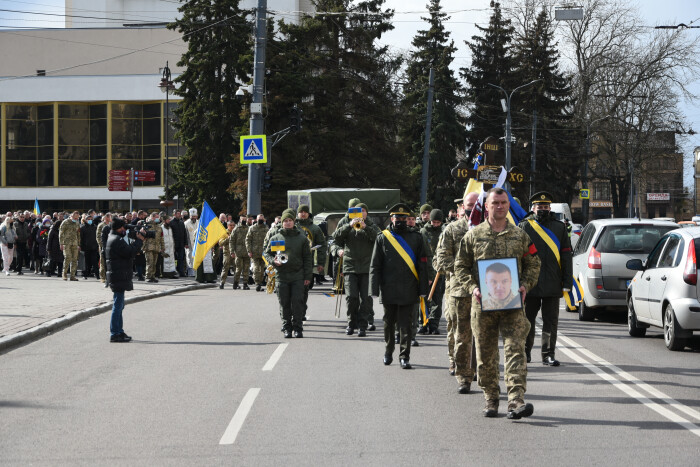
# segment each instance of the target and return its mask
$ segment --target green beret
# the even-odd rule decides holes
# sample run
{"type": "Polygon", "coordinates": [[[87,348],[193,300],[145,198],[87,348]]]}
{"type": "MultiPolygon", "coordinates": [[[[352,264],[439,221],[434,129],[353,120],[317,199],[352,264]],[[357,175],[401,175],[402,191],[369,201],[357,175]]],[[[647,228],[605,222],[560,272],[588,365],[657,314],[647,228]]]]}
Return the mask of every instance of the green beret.
{"type": "Polygon", "coordinates": [[[353,207],[357,207],[358,204],[361,203],[360,199],[358,198],[352,198],[354,199],[350,199],[348,203],[348,208],[353,207]]]}
{"type": "Polygon", "coordinates": [[[304,204],[303,204],[298,207],[297,212],[299,213],[303,212],[310,213],[310,209],[308,205],[304,204]]]}
{"type": "Polygon", "coordinates": [[[419,213],[421,213],[421,214],[426,211],[431,211],[433,210],[432,206],[428,204],[421,205],[419,213]]]}
{"type": "Polygon", "coordinates": [[[430,221],[434,221],[436,220],[441,222],[444,220],[444,216],[443,212],[439,209],[433,209],[430,213],[430,221]]]}
{"type": "Polygon", "coordinates": [[[295,220],[295,216],[293,210],[290,212],[289,210],[285,210],[282,215],[281,218],[282,223],[284,220],[289,219],[295,220]]]}

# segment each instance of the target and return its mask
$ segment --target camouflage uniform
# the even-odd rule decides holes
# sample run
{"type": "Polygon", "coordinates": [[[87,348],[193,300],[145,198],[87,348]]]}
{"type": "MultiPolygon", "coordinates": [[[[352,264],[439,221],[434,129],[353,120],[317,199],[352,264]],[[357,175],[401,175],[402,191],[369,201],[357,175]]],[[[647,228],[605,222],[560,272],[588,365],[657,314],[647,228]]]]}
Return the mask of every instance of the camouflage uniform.
{"type": "Polygon", "coordinates": [[[250,266],[250,260],[246,246],[246,236],[249,229],[248,225],[243,225],[237,224],[230,237],[230,241],[229,245],[231,250],[236,256],[235,261],[236,270],[234,274],[234,282],[238,283],[242,274],[243,280],[243,284],[247,284],[250,266]]]}
{"type": "Polygon", "coordinates": [[[69,268],[71,280],[75,280],[77,271],[79,254],[80,236],[79,224],[73,221],[69,218],[61,223],[59,231],[59,243],[64,247],[63,280],[67,279],[69,268]]]}
{"type": "MultiPolygon", "coordinates": [[[[525,342],[530,326],[523,309],[503,311],[482,312],[480,302],[472,297],[471,312],[472,328],[476,340],[479,383],[487,401],[499,401],[499,358],[498,341],[499,331],[504,341],[505,365],[505,379],[509,401],[522,400],[526,390],[527,368],[525,352],[525,342]]],[[[479,287],[477,261],[483,259],[516,258],[520,283],[528,291],[536,285],[540,267],[540,261],[536,254],[536,250],[526,232],[508,223],[502,232],[494,232],[488,222],[484,222],[468,232],[460,243],[454,267],[457,282],[470,294],[479,287]]]]}
{"type": "Polygon", "coordinates": [[[226,280],[228,276],[231,265],[232,260],[231,255],[231,249],[229,241],[230,239],[230,234],[226,233],[228,234],[220,240],[218,244],[221,248],[223,257],[223,262],[221,274],[220,279],[220,284],[225,284],[226,280]]]}
{"type": "Polygon", "coordinates": [[[99,259],[100,257],[99,272],[100,278],[103,283],[106,279],[106,267],[105,246],[102,241],[102,234],[103,230],[108,224],[103,221],[97,227],[96,233],[96,237],[99,247],[99,259]]]}
{"type": "Polygon", "coordinates": [[[508,296],[503,299],[497,299],[492,297],[484,298],[482,295],[482,307],[490,310],[507,309],[513,308],[518,305],[519,297],[511,290],[508,296]]]}
{"type": "Polygon", "coordinates": [[[265,238],[268,232],[268,227],[264,224],[258,224],[256,223],[248,229],[245,241],[247,251],[252,254],[253,269],[255,284],[261,286],[264,280],[264,275],[266,267],[262,255],[265,238]]]}
{"type": "Polygon", "coordinates": [[[464,218],[450,224],[445,228],[436,252],[438,267],[446,272],[449,292],[446,291],[447,302],[446,317],[448,324],[448,354],[451,339],[454,343],[454,349],[449,362],[454,363],[455,375],[459,385],[470,385],[476,371],[472,356],[474,352],[472,345],[471,308],[471,295],[457,279],[455,272],[455,261],[460,243],[463,238],[469,230],[468,219],[464,218]]]}
{"type": "Polygon", "coordinates": [[[143,242],[143,249],[146,261],[146,279],[148,280],[155,279],[156,267],[158,259],[158,255],[162,252],[164,247],[162,230],[159,223],[148,221],[146,229],[150,232],[154,232],[155,236],[154,238],[146,238],[143,242]]]}

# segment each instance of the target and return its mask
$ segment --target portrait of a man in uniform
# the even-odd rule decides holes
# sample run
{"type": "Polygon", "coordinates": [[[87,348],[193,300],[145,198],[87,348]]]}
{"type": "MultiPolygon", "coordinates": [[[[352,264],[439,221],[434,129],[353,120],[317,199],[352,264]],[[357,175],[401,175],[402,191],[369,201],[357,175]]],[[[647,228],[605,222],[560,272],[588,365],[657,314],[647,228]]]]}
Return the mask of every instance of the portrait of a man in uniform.
{"type": "Polygon", "coordinates": [[[517,268],[517,264],[514,258],[506,258],[497,260],[482,260],[478,262],[479,275],[480,281],[480,290],[485,291],[481,301],[483,311],[491,311],[517,309],[522,307],[522,303],[521,296],[518,292],[519,282],[517,268]]]}

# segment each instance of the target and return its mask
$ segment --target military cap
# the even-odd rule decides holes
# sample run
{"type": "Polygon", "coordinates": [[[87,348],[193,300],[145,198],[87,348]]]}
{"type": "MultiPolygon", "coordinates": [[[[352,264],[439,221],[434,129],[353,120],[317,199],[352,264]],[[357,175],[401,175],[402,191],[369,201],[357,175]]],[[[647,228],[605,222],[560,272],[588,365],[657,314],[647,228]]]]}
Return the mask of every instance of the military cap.
{"type": "Polygon", "coordinates": [[[308,205],[304,204],[303,204],[298,207],[297,212],[299,213],[303,212],[310,213],[310,209],[308,205]]]}
{"type": "Polygon", "coordinates": [[[363,203],[359,203],[355,206],[353,207],[365,209],[367,211],[369,211],[367,205],[363,203]]]}
{"type": "Polygon", "coordinates": [[[348,204],[348,208],[353,207],[355,207],[361,202],[359,198],[353,198],[349,200],[348,204]]]}
{"type": "Polygon", "coordinates": [[[531,204],[549,204],[553,202],[552,199],[553,197],[549,192],[543,191],[534,194],[530,199],[531,204]]]}
{"type": "Polygon", "coordinates": [[[430,214],[430,221],[432,221],[436,220],[442,222],[444,219],[444,213],[439,209],[433,209],[430,214]]]}
{"type": "Polygon", "coordinates": [[[281,221],[288,219],[296,220],[295,219],[294,211],[292,210],[285,210],[282,215],[281,217],[281,221]]]}
{"type": "Polygon", "coordinates": [[[433,210],[432,206],[428,204],[425,204],[420,207],[419,213],[422,213],[426,211],[431,211],[433,210]]]}
{"type": "Polygon", "coordinates": [[[462,198],[457,198],[459,199],[454,199],[453,202],[458,205],[462,204],[464,199],[462,198]]]}
{"type": "Polygon", "coordinates": [[[412,216],[411,212],[407,205],[403,203],[398,203],[391,207],[389,211],[391,216],[412,216]]]}
{"type": "Polygon", "coordinates": [[[296,213],[293,209],[289,208],[288,208],[284,210],[282,214],[288,213],[288,212],[292,214],[293,215],[297,214],[296,213]]]}

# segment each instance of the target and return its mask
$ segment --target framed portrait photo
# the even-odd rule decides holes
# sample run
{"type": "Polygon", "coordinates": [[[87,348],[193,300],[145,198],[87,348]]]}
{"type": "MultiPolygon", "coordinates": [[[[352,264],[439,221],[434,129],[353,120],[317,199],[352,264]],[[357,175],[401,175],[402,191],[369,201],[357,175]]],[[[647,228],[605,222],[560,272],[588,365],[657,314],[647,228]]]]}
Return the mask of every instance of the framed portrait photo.
{"type": "Polygon", "coordinates": [[[482,312],[507,310],[521,309],[523,305],[521,296],[518,290],[520,286],[517,263],[516,258],[498,258],[500,259],[478,260],[477,263],[479,282],[479,287],[482,295],[481,302],[482,312]]]}

